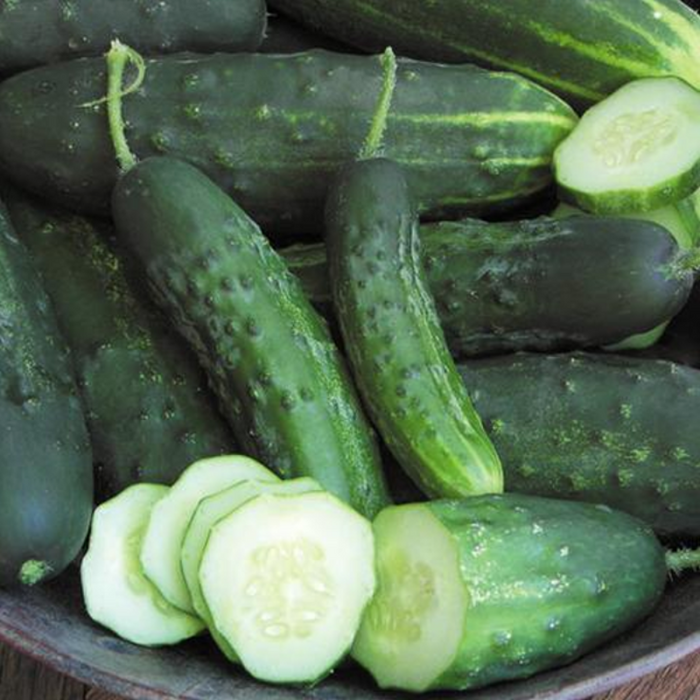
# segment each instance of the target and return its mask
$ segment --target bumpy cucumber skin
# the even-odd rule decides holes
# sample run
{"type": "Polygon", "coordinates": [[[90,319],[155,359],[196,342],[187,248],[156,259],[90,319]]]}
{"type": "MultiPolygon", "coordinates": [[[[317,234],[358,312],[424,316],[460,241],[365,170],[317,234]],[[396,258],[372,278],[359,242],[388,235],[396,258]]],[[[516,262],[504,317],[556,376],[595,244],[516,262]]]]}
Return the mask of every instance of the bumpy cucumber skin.
{"type": "MultiPolygon", "coordinates": [[[[331,176],[360,150],[381,89],[383,73],[379,57],[343,55],[318,50],[290,56],[240,54],[203,57],[169,57],[148,61],[143,89],[123,100],[128,142],[138,158],[165,155],[181,158],[200,168],[233,197],[265,231],[321,232],[323,206],[331,176]]],[[[490,73],[471,66],[443,66],[400,60],[394,98],[385,139],[385,152],[404,166],[422,214],[444,219],[468,212],[505,207],[541,191],[551,183],[551,157],[556,146],[573,128],[577,118],[567,105],[543,89],[513,74],[490,73]]],[[[106,90],[105,61],[94,58],[50,66],[8,80],[0,88],[0,167],[15,181],[72,209],[105,212],[118,174],[104,104],[87,109],[80,105],[102,97],[106,90]]]]}
{"type": "Polygon", "coordinates": [[[87,534],[93,505],[93,478],[91,452],[84,418],[67,350],[48,298],[40,283],[27,251],[17,238],[4,205],[0,205],[0,586],[37,583],[42,579],[59,575],[76,556],[87,534]]]}
{"type": "Polygon", "coordinates": [[[329,269],[334,305],[354,377],[371,417],[390,450],[413,480],[430,496],[452,496],[500,492],[504,488],[500,462],[463,387],[446,344],[420,261],[418,226],[407,183],[400,166],[387,159],[377,158],[349,164],[339,173],[330,190],[326,214],[329,269]]]}
{"type": "Polygon", "coordinates": [[[119,233],[142,264],[156,297],[195,350],[220,401],[221,408],[245,450],[284,477],[309,476],[371,518],[388,500],[374,434],[367,422],[340,355],[324,323],[309,303],[299,285],[252,220],[206,176],[186,163],[168,158],[156,158],[141,162],[120,180],[115,190],[113,210],[119,233]]]}
{"type": "Polygon", "coordinates": [[[266,25],[266,11],[264,0],[158,0],[73,0],[66,2],[39,0],[7,0],[0,11],[0,74],[7,74],[58,61],[86,56],[97,56],[107,51],[112,40],[117,39],[145,54],[160,54],[187,51],[210,53],[217,51],[255,51],[261,43],[266,25]]]}
{"type": "Polygon", "coordinates": [[[18,235],[28,247],[56,311],[59,325],[69,346],[84,401],[96,467],[96,489],[98,502],[112,496],[134,483],[145,482],[171,485],[186,467],[201,458],[236,452],[235,439],[217,409],[204,375],[193,353],[152,303],[134,267],[119,249],[111,226],[44,205],[23,194],[5,187],[5,198],[18,235]]]}
{"type": "Polygon", "coordinates": [[[547,356],[526,354],[474,361],[459,368],[503,462],[506,486],[511,491],[605,504],[632,514],[648,522],[660,536],[680,540],[700,538],[700,434],[691,418],[700,412],[700,371],[667,362],[610,355],[573,354],[547,356]]]}
{"type": "Polygon", "coordinates": [[[531,0],[443,0],[439,2],[380,0],[271,0],[270,5],[320,31],[362,49],[378,51],[390,44],[399,54],[435,61],[458,63],[473,62],[521,73],[583,107],[599,101],[619,87],[636,78],[675,74],[700,88],[697,65],[700,60],[700,21],[695,13],[679,0],[653,0],[647,3],[636,0],[568,0],[565,4],[557,0],[539,0],[535,17],[531,0]]]}
{"type": "Polygon", "coordinates": [[[433,502],[425,505],[455,538],[460,554],[461,571],[472,602],[465,613],[464,634],[458,653],[448,669],[431,684],[431,689],[467,689],[524,677],[568,663],[633,626],[652,611],[664,591],[667,572],[664,551],[650,529],[641,521],[603,506],[508,494],[453,501],[433,502]]]}
{"type": "MultiPolygon", "coordinates": [[[[462,357],[526,350],[546,351],[607,345],[652,328],[674,317],[683,308],[693,284],[693,274],[677,266],[681,252],[670,235],[654,223],[582,216],[559,220],[544,218],[520,222],[494,223],[472,220],[423,225],[420,230],[423,266],[452,355],[462,357]]],[[[325,313],[330,313],[330,290],[324,246],[315,244],[293,246],[281,251],[291,269],[301,280],[308,297],[325,313]]]]}

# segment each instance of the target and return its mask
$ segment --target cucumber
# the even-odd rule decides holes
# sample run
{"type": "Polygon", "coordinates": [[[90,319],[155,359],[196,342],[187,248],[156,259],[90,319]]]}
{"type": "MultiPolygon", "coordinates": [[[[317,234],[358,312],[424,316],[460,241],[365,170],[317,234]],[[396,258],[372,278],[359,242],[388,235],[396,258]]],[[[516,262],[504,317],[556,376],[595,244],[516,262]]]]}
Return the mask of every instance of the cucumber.
{"type": "Polygon", "coordinates": [[[186,466],[199,459],[234,451],[235,443],[229,429],[216,410],[203,373],[192,353],[153,305],[136,270],[117,245],[112,227],[107,223],[94,221],[47,206],[17,191],[2,188],[17,232],[32,254],[54,306],[61,330],[70,348],[85,407],[95,460],[96,496],[100,502],[138,481],[172,484],[186,466]]]}
{"type": "Polygon", "coordinates": [[[333,496],[326,493],[307,493],[298,495],[262,495],[247,502],[214,526],[205,549],[200,570],[200,581],[204,597],[218,631],[235,650],[247,671],[258,679],[275,683],[314,683],[332,671],[349,650],[359,626],[361,615],[375,590],[374,545],[370,523],[333,496]]]}
{"type": "Polygon", "coordinates": [[[509,491],[607,504],[643,519],[662,537],[693,541],[700,538],[700,434],[690,417],[700,413],[700,371],[667,362],[611,355],[594,355],[580,353],[548,356],[525,354],[473,361],[459,369],[502,461],[509,491]]]}
{"type": "Polygon", "coordinates": [[[567,663],[636,624],[651,612],[663,593],[667,571],[665,553],[651,531],[642,522],[603,506],[580,504],[510,494],[391,507],[380,513],[374,525],[377,553],[377,593],[365,615],[353,651],[354,658],[370,671],[380,686],[413,691],[475,689],[492,683],[526,677],[567,663]]]}
{"type": "Polygon", "coordinates": [[[33,585],[60,574],[78,554],[88,532],[93,502],[92,458],[86,426],[68,353],[49,301],[26,249],[17,238],[4,205],[0,203],[0,586],[33,585]]]}
{"type": "MultiPolygon", "coordinates": [[[[475,220],[422,225],[420,231],[423,264],[448,345],[455,358],[525,350],[549,351],[608,345],[666,322],[682,309],[693,283],[693,273],[675,265],[683,259],[682,251],[659,226],[648,222],[577,215],[563,221],[546,218],[517,222],[491,223],[475,220]]],[[[300,278],[305,291],[316,307],[330,318],[332,314],[325,247],[321,244],[295,245],[280,251],[291,271],[300,278]]]]}
{"type": "Polygon", "coordinates": [[[271,16],[268,22],[265,38],[258,50],[260,53],[277,54],[295,53],[319,48],[340,53],[358,53],[354,49],[322,34],[313,31],[294,21],[282,16],[271,16]]]}
{"type": "Polygon", "coordinates": [[[539,0],[534,13],[532,0],[441,0],[435,3],[418,0],[271,0],[270,5],[320,31],[362,49],[377,51],[390,44],[400,54],[433,61],[456,63],[474,62],[525,75],[581,107],[597,102],[624,84],[636,78],[675,74],[700,88],[697,66],[700,62],[700,18],[680,0],[539,0]]]}
{"type": "Polygon", "coordinates": [[[155,505],[149,518],[141,547],[140,560],[144,573],[156,586],[167,601],[181,610],[191,614],[195,611],[180,563],[180,553],[190,520],[200,500],[247,479],[275,482],[277,478],[262,465],[247,457],[235,455],[206,459],[193,464],[179,477],[166,496],[155,505]]]}
{"type": "MultiPolygon", "coordinates": [[[[200,57],[168,57],[147,61],[144,87],[123,100],[127,134],[134,153],[141,159],[167,154],[193,163],[230,194],[266,232],[321,232],[323,207],[330,177],[360,149],[383,75],[379,57],[343,55],[318,50],[290,56],[241,54],[200,57]]],[[[472,66],[443,66],[403,60],[399,65],[397,90],[385,140],[387,155],[403,163],[421,214],[434,218],[502,209],[529,198],[552,184],[551,159],[555,146],[572,130],[577,118],[568,106],[541,88],[516,75],[487,72],[472,66]]],[[[106,213],[117,174],[104,105],[80,106],[104,97],[107,84],[104,60],[91,59],[50,66],[11,78],[0,86],[0,169],[20,185],[73,209],[106,213]]]]}
{"type": "Polygon", "coordinates": [[[158,54],[188,51],[211,53],[218,51],[255,51],[262,41],[266,22],[265,0],[159,0],[155,2],[139,0],[71,0],[67,2],[40,0],[7,0],[0,11],[0,73],[5,75],[65,59],[99,55],[107,51],[112,40],[119,38],[145,54],[158,54]]]}
{"type": "Polygon", "coordinates": [[[400,166],[387,159],[373,158],[350,164],[341,171],[331,187],[327,208],[327,239],[331,288],[336,313],[354,376],[369,413],[384,440],[402,467],[427,495],[455,496],[503,491],[501,464],[461,383],[444,338],[419,258],[418,226],[406,180],[400,166]]]}
{"type": "Polygon", "coordinates": [[[285,477],[309,476],[368,516],[374,516],[388,501],[374,435],[364,416],[341,357],[324,324],[305,297],[299,285],[252,220],[206,176],[187,163],[168,158],[156,158],[140,162],[121,178],[115,190],[113,210],[118,232],[140,262],[160,303],[195,349],[220,400],[222,408],[245,451],[285,477]]]}
{"type": "Polygon", "coordinates": [[[623,87],[587,112],[574,130],[556,149],[554,159],[555,176],[562,199],[592,213],[607,214],[650,211],[679,201],[693,194],[700,186],[700,136],[696,132],[696,125],[700,119],[700,93],[682,80],[668,77],[637,80],[623,87]]]}
{"type": "Polygon", "coordinates": [[[238,662],[238,657],[226,640],[218,633],[204,599],[199,581],[199,571],[210,532],[216,523],[249,500],[264,493],[278,495],[290,495],[322,490],[316,481],[308,477],[280,482],[249,480],[240,482],[227,489],[206,497],[200,501],[190,520],[181,546],[180,561],[182,570],[195,612],[207,625],[218,646],[230,661],[238,662]]]}
{"type": "Polygon", "coordinates": [[[163,598],[156,587],[144,576],[139,564],[139,549],[152,508],[168,494],[168,487],[160,485],[139,484],[130,487],[117,496],[102,504],[95,510],[88,550],[81,564],[81,583],[86,609],[92,619],[128,641],[145,646],[171,645],[198,634],[205,628],[200,620],[173,607],[163,598]]]}

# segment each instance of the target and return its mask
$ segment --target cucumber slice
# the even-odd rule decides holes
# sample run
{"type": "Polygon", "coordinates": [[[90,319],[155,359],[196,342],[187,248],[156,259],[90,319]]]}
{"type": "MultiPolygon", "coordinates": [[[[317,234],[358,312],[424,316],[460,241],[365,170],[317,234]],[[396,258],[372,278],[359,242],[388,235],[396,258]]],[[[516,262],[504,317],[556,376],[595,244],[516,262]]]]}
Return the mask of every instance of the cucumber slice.
{"type": "Polygon", "coordinates": [[[129,488],[97,508],[94,513],[88,550],[81,564],[81,577],[83,594],[87,611],[92,619],[128,641],[147,646],[172,645],[199,633],[205,628],[200,620],[170,605],[151,582],[143,575],[139,562],[139,553],[143,534],[153,507],[169,492],[168,486],[140,484],[129,488]]]}
{"type": "Polygon", "coordinates": [[[262,680],[278,683],[313,683],[331,672],[349,650],[360,623],[361,616],[374,591],[374,545],[370,523],[330,493],[308,493],[294,496],[262,495],[246,503],[222,520],[213,528],[203,556],[199,577],[204,597],[218,631],[234,649],[248,673],[262,680]]]}
{"type": "Polygon", "coordinates": [[[143,541],[141,553],[141,564],[144,572],[171,604],[182,610],[191,614],[195,612],[180,564],[180,552],[189,522],[200,500],[247,479],[277,482],[278,478],[261,464],[247,457],[237,455],[212,458],[196,462],[183,473],[171,488],[167,496],[157,503],[153,509],[143,541]]]}
{"type": "Polygon", "coordinates": [[[194,610],[207,625],[221,650],[231,661],[237,661],[237,655],[226,641],[217,631],[203,597],[198,574],[205,547],[211,530],[218,521],[252,498],[265,493],[284,495],[290,495],[323,490],[317,482],[310,478],[300,478],[283,482],[245,481],[204,499],[199,504],[189,523],[183,542],[181,553],[181,567],[191,598],[194,610]]]}
{"type": "Polygon", "coordinates": [[[612,95],[586,112],[571,134],[557,147],[554,157],[555,175],[562,199],[592,213],[611,214],[648,211],[674,203],[691,195],[700,185],[700,94],[681,79],[668,77],[637,80],[627,84],[612,95]]]}
{"type": "Polygon", "coordinates": [[[451,665],[457,653],[465,627],[465,619],[470,599],[460,572],[459,550],[449,531],[423,505],[417,504],[385,509],[375,520],[374,527],[377,549],[377,592],[365,615],[352,651],[354,658],[371,672],[380,687],[395,687],[415,691],[423,691],[451,665]]]}

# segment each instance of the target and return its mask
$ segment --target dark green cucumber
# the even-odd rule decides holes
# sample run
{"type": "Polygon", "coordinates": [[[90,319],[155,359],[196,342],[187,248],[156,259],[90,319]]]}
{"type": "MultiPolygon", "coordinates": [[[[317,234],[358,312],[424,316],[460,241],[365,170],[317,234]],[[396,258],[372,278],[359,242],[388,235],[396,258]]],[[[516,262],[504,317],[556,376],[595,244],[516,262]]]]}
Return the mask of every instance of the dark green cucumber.
{"type": "MultiPolygon", "coordinates": [[[[340,166],[355,156],[363,141],[384,78],[380,58],[313,51],[289,56],[238,54],[196,58],[170,57],[147,61],[144,86],[123,101],[128,140],[137,158],[168,154],[185,160],[199,167],[242,206],[265,231],[322,231],[322,213],[329,180],[340,166]]],[[[551,158],[554,148],[572,129],[577,119],[568,106],[543,89],[513,74],[492,73],[470,66],[444,66],[402,60],[399,65],[397,87],[385,137],[385,152],[404,166],[421,213],[442,219],[511,205],[541,191],[551,183],[551,158]]],[[[106,212],[117,173],[104,105],[80,106],[105,96],[107,83],[104,60],[88,59],[42,68],[10,79],[0,86],[0,168],[13,180],[72,209],[106,212]]]]}
{"type": "Polygon", "coordinates": [[[664,592],[667,570],[676,563],[674,552],[668,557],[648,526],[634,518],[603,506],[508,494],[387,508],[374,522],[377,551],[378,590],[364,618],[353,652],[356,659],[372,673],[380,686],[414,691],[471,689],[527,676],[565,664],[630,628],[652,612],[664,592]]]}
{"type": "Polygon", "coordinates": [[[462,384],[447,347],[420,261],[418,226],[407,183],[400,166],[388,159],[376,158],[353,163],[342,169],[331,188],[326,212],[329,271],[333,302],[356,383],[371,417],[398,462],[428,496],[452,496],[502,492],[503,485],[501,465],[462,384]]]}
{"type": "Polygon", "coordinates": [[[700,372],[674,363],[609,355],[589,355],[581,353],[549,356],[525,354],[475,361],[459,368],[503,462],[507,490],[517,492],[602,503],[636,515],[650,524],[661,537],[700,539],[700,432],[693,418],[700,413],[700,372]]]}
{"type": "MultiPolygon", "coordinates": [[[[523,350],[555,350],[607,345],[650,329],[670,319],[683,308],[693,283],[693,272],[682,268],[683,253],[667,231],[654,223],[582,216],[559,220],[544,218],[520,222],[490,223],[474,220],[424,225],[420,230],[423,263],[450,350],[457,357],[523,350]]],[[[290,268],[300,278],[306,292],[316,306],[330,313],[330,290],[324,245],[297,245],[281,251],[290,268]]]]}
{"type": "Polygon", "coordinates": [[[700,88],[700,20],[695,12],[678,0],[539,0],[534,13],[532,0],[442,0],[435,2],[420,0],[271,0],[270,5],[337,39],[366,50],[377,51],[389,44],[401,54],[434,61],[461,63],[473,61],[488,66],[518,72],[536,81],[582,107],[597,102],[624,84],[636,78],[675,75],[700,88]]]}
{"type": "Polygon", "coordinates": [[[65,3],[54,0],[6,0],[0,9],[0,74],[7,74],[66,59],[99,55],[107,51],[112,40],[120,39],[146,55],[188,51],[211,53],[218,51],[255,51],[262,41],[266,23],[266,10],[264,0],[120,0],[71,0],[65,3]]]}
{"type": "Polygon", "coordinates": [[[5,193],[13,223],[32,254],[57,313],[59,324],[70,348],[86,409],[96,466],[97,495],[100,500],[111,497],[135,482],[172,484],[185,468],[198,459],[235,451],[235,441],[222,417],[218,414],[204,374],[190,350],[150,300],[139,275],[119,249],[111,226],[48,207],[15,191],[5,193]]]}
{"type": "Polygon", "coordinates": [[[259,53],[278,54],[295,53],[318,48],[343,53],[358,53],[352,48],[283,16],[273,16],[269,19],[264,40],[259,49],[259,53]]]}
{"type": "Polygon", "coordinates": [[[169,158],[155,158],[140,162],[119,180],[112,202],[117,231],[138,258],[160,303],[195,349],[220,400],[223,411],[245,450],[285,477],[309,476],[368,516],[374,515],[388,500],[373,432],[365,419],[342,360],[322,320],[308,302],[300,286],[251,219],[207,177],[188,164],[169,158]]]}
{"type": "Polygon", "coordinates": [[[67,349],[59,331],[52,308],[27,251],[17,238],[4,205],[0,205],[0,585],[33,584],[61,573],[77,555],[87,534],[93,503],[93,474],[89,440],[67,349]]]}

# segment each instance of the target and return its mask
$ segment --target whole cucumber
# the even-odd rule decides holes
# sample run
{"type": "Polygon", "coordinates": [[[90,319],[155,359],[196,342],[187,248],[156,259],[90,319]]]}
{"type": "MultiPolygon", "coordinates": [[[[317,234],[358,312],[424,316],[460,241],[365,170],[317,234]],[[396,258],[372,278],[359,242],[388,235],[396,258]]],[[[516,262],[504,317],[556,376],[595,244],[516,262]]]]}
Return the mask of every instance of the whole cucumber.
{"type": "Polygon", "coordinates": [[[299,284],[254,223],[224,192],[192,165],[170,158],[153,158],[140,162],[119,179],[113,198],[113,210],[118,233],[138,259],[160,304],[195,350],[220,401],[222,410],[245,450],[284,477],[307,475],[366,515],[373,516],[388,500],[374,434],[364,416],[342,359],[323,322],[307,300],[299,284]]]}
{"type": "MultiPolygon", "coordinates": [[[[563,220],[543,218],[518,222],[493,223],[471,220],[421,225],[420,233],[423,264],[448,345],[454,357],[463,357],[525,350],[549,351],[608,345],[666,322],[683,309],[694,281],[693,271],[682,266],[685,256],[668,232],[652,222],[598,217],[573,217],[563,220]]],[[[298,276],[313,304],[328,315],[332,313],[325,246],[321,244],[295,245],[281,251],[290,269],[298,276]]]]}
{"type": "MultiPolygon", "coordinates": [[[[165,155],[181,158],[198,167],[239,202],[265,231],[322,231],[322,213],[329,180],[339,166],[354,157],[364,139],[384,77],[380,58],[315,51],[287,56],[248,54],[148,59],[143,87],[123,100],[128,142],[138,158],[165,155]]],[[[444,66],[402,60],[399,65],[395,95],[385,137],[386,154],[404,165],[420,211],[426,216],[443,218],[511,206],[551,185],[551,157],[555,146],[572,130],[577,118],[568,106],[543,89],[513,74],[492,73],[470,66],[444,66]]],[[[12,181],[68,207],[83,211],[106,212],[118,173],[104,105],[83,106],[104,96],[108,87],[104,60],[87,59],[46,67],[11,78],[0,86],[0,168],[12,181]]]]}
{"type": "Polygon", "coordinates": [[[390,45],[401,54],[427,60],[455,63],[474,62],[499,69],[516,71],[538,82],[582,107],[596,102],[631,80],[644,77],[675,75],[700,88],[700,79],[696,67],[700,59],[700,20],[692,9],[678,0],[538,0],[535,8],[531,0],[315,0],[270,0],[272,6],[335,38],[363,49],[374,51],[390,45]]]}
{"type": "Polygon", "coordinates": [[[61,335],[49,300],[27,251],[14,232],[4,204],[0,204],[0,586],[23,584],[31,585],[60,574],[77,555],[87,534],[93,506],[93,477],[91,453],[87,431],[67,348],[61,335]]]}
{"type": "Polygon", "coordinates": [[[106,500],[137,481],[171,485],[186,467],[199,459],[235,451],[235,442],[225,421],[217,411],[204,374],[191,351],[151,301],[139,275],[118,245],[111,225],[52,208],[14,190],[5,189],[5,197],[17,233],[29,249],[54,306],[61,330],[71,351],[85,407],[96,466],[96,488],[98,500],[106,500]]]}
{"type": "MultiPolygon", "coordinates": [[[[389,507],[374,522],[377,556],[378,588],[355,641],[353,656],[370,671],[379,685],[417,692],[428,690],[464,690],[529,676],[568,663],[637,624],[653,610],[664,591],[667,574],[667,556],[652,532],[642,521],[603,506],[568,502],[511,494],[389,507]]],[[[668,568],[675,563],[671,553],[668,568]]]]}
{"type": "Polygon", "coordinates": [[[218,51],[255,51],[262,41],[266,23],[266,9],[264,0],[78,0],[68,2],[55,0],[5,0],[0,8],[0,74],[14,73],[38,66],[72,58],[100,55],[108,50],[112,40],[118,39],[146,54],[160,54],[187,51],[210,53],[218,51]]]}
{"type": "Polygon", "coordinates": [[[668,362],[609,355],[576,353],[560,355],[517,355],[473,361],[459,368],[502,460],[508,491],[601,503],[630,513],[648,522],[660,536],[691,540],[700,539],[700,435],[693,418],[700,413],[700,371],[668,362]]]}
{"type": "Polygon", "coordinates": [[[428,496],[456,496],[501,492],[504,486],[500,461],[473,408],[447,348],[420,261],[417,219],[401,166],[385,158],[373,158],[349,164],[341,170],[331,187],[326,211],[329,270],[333,302],[354,377],[372,419],[385,442],[407,474],[428,496]]]}

